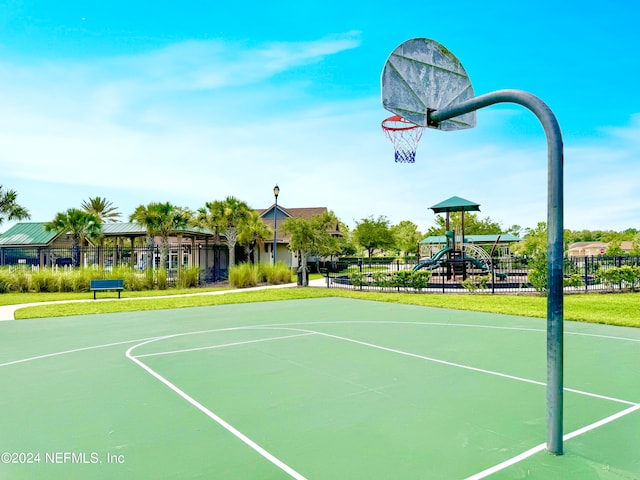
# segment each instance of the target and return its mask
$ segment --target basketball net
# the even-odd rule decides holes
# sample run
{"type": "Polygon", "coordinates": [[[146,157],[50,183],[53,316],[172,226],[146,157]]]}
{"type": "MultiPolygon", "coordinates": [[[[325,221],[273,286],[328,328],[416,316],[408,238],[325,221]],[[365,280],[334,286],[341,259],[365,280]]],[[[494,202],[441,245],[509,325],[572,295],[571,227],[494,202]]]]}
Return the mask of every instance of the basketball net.
{"type": "Polygon", "coordinates": [[[388,139],[393,143],[395,152],[395,162],[400,163],[415,163],[415,156],[417,145],[420,140],[425,128],[410,122],[397,115],[393,115],[383,120],[382,125],[383,131],[388,139]]]}

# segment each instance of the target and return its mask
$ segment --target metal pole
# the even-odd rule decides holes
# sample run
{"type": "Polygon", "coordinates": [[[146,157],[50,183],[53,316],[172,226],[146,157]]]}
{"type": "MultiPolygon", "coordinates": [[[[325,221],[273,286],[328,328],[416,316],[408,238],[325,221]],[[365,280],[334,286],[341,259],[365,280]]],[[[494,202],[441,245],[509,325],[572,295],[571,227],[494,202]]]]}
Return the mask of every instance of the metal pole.
{"type": "Polygon", "coordinates": [[[276,240],[277,230],[277,203],[279,192],[279,188],[277,184],[274,188],[275,203],[274,212],[274,228],[273,251],[273,264],[275,267],[276,261],[276,244],[277,238],[276,240]]]}
{"type": "Polygon", "coordinates": [[[554,455],[562,455],[563,451],[563,295],[563,145],[561,132],[556,117],[547,105],[532,94],[518,90],[500,90],[465,101],[453,107],[429,112],[428,121],[429,125],[436,125],[442,121],[498,103],[514,103],[522,105],[532,111],[542,124],[547,139],[548,155],[548,211],[547,215],[548,241],[547,251],[548,271],[547,324],[547,450],[554,455]]]}

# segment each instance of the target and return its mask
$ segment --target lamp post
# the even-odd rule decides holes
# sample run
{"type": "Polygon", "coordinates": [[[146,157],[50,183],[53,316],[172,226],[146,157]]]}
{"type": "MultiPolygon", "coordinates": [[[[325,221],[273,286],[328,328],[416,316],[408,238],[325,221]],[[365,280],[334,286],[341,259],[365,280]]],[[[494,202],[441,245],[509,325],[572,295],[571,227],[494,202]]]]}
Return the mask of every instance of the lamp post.
{"type": "Polygon", "coordinates": [[[278,197],[280,190],[277,184],[276,185],[273,190],[274,196],[275,196],[274,219],[274,227],[273,250],[273,264],[275,267],[276,261],[276,241],[277,229],[277,205],[278,197]]]}

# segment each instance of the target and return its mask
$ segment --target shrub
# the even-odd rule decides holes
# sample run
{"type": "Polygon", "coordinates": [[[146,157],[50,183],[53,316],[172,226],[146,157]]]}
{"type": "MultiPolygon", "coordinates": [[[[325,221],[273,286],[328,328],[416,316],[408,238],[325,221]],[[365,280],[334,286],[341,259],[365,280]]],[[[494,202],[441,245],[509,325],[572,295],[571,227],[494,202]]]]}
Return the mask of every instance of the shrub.
{"type": "Polygon", "coordinates": [[[117,279],[123,279],[124,283],[124,289],[132,291],[139,291],[153,289],[153,278],[145,272],[136,271],[131,267],[122,265],[112,269],[104,278],[117,279]]]}
{"type": "Polygon", "coordinates": [[[276,262],[275,266],[271,264],[261,263],[254,266],[257,268],[258,283],[280,284],[285,283],[290,283],[292,280],[292,273],[291,268],[282,262],[276,262]]]}
{"type": "Polygon", "coordinates": [[[166,290],[168,286],[167,274],[167,270],[164,268],[159,268],[154,270],[154,278],[157,289],[162,290],[166,290]]]}
{"type": "Polygon", "coordinates": [[[90,289],[90,283],[91,279],[95,277],[98,271],[93,269],[85,268],[82,268],[71,271],[71,279],[73,287],[73,291],[80,292],[88,292],[90,289]]]}
{"type": "Polygon", "coordinates": [[[21,292],[26,292],[30,290],[31,278],[30,274],[28,273],[26,269],[22,267],[18,267],[12,271],[13,280],[12,285],[14,291],[21,292]]]}
{"type": "Polygon", "coordinates": [[[381,288],[393,286],[390,276],[387,272],[375,272],[372,276],[372,282],[373,286],[379,287],[381,288]]]}
{"type": "Polygon", "coordinates": [[[426,288],[432,276],[432,272],[428,270],[419,270],[421,271],[412,272],[410,279],[410,286],[415,289],[418,290],[426,288]]]}
{"type": "Polygon", "coordinates": [[[267,279],[268,283],[274,284],[291,283],[292,279],[292,271],[290,267],[283,263],[277,262],[273,269],[273,273],[270,279],[267,279]]]}
{"type": "Polygon", "coordinates": [[[33,271],[31,275],[31,289],[36,292],[56,292],[58,288],[57,272],[54,271],[48,268],[40,268],[40,269],[33,271]]]}
{"type": "Polygon", "coordinates": [[[547,263],[547,257],[546,252],[537,255],[530,260],[529,264],[528,279],[532,286],[540,293],[546,294],[547,290],[547,272],[548,268],[547,263]]]}
{"type": "Polygon", "coordinates": [[[55,291],[62,292],[70,292],[74,291],[73,271],[68,269],[58,270],[56,275],[57,281],[57,290],[55,291]]]}
{"type": "Polygon", "coordinates": [[[248,263],[243,263],[236,265],[229,269],[229,284],[237,288],[244,288],[256,286],[258,283],[258,267],[248,263]]]}
{"type": "Polygon", "coordinates": [[[257,269],[257,279],[258,283],[262,283],[269,282],[273,277],[274,266],[270,264],[266,263],[262,263],[254,265],[257,269]]]}
{"type": "Polygon", "coordinates": [[[7,293],[13,289],[13,276],[8,268],[0,268],[0,293],[7,293]]]}
{"type": "Polygon", "coordinates": [[[596,272],[596,278],[609,286],[619,286],[621,287],[626,286],[635,289],[636,285],[640,284],[640,267],[636,266],[630,266],[627,265],[619,267],[613,267],[605,270],[601,269],[596,272]]]}
{"type": "Polygon", "coordinates": [[[391,280],[391,284],[396,287],[403,288],[407,288],[411,286],[412,272],[405,270],[393,272],[391,280]]]}
{"type": "Polygon", "coordinates": [[[578,273],[574,273],[572,274],[564,277],[563,282],[563,286],[566,287],[579,287],[584,285],[584,281],[583,277],[579,274],[578,273]]]}
{"type": "Polygon", "coordinates": [[[178,273],[177,286],[180,288],[189,288],[196,287],[199,281],[200,269],[198,266],[192,266],[194,267],[181,268],[178,273]]]}
{"type": "Polygon", "coordinates": [[[364,277],[362,273],[358,272],[354,272],[349,274],[349,280],[352,285],[357,286],[361,286],[365,284],[364,281],[364,277]]]}
{"type": "Polygon", "coordinates": [[[489,280],[491,279],[491,275],[487,275],[481,276],[469,277],[460,284],[469,291],[473,292],[479,289],[484,290],[487,288],[489,280]]]}

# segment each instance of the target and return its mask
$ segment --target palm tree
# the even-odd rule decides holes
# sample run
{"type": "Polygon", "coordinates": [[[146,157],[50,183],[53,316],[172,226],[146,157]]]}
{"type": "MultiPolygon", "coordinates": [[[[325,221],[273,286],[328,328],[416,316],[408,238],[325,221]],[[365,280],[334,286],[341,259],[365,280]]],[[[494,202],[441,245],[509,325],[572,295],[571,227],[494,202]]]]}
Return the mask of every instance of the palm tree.
{"type": "MultiPolygon", "coordinates": [[[[206,207],[202,207],[198,209],[196,217],[194,219],[193,224],[198,227],[210,230],[214,232],[214,261],[211,279],[215,282],[220,279],[219,272],[219,265],[220,261],[219,257],[220,247],[220,227],[215,222],[208,207],[211,203],[207,202],[206,207]]],[[[208,260],[205,260],[208,269],[208,260]]]]}
{"type": "Polygon", "coordinates": [[[102,223],[116,222],[121,217],[121,213],[118,211],[117,207],[113,206],[113,203],[104,198],[97,196],[82,202],[81,206],[84,211],[93,215],[100,219],[102,223]]]}
{"type": "Polygon", "coordinates": [[[232,196],[228,196],[225,200],[221,201],[207,202],[204,209],[200,209],[200,218],[206,222],[203,226],[215,231],[218,229],[224,232],[229,250],[229,268],[233,267],[235,263],[235,246],[237,242],[238,231],[238,227],[248,220],[251,210],[246,203],[232,196]]]}
{"type": "MultiPolygon", "coordinates": [[[[121,213],[117,211],[117,207],[113,206],[113,203],[104,198],[97,196],[82,202],[81,207],[85,212],[93,215],[99,219],[102,224],[107,223],[112,223],[117,221],[121,215],[121,213]]],[[[105,239],[102,234],[99,239],[100,247],[98,257],[98,262],[101,267],[104,265],[104,249],[105,239]]]]}
{"type": "Polygon", "coordinates": [[[87,239],[93,240],[100,237],[102,230],[102,225],[99,219],[94,215],[75,208],[71,208],[64,212],[59,212],[52,221],[45,223],[44,227],[46,231],[56,231],[60,233],[69,233],[73,239],[74,259],[74,266],[80,266],[79,247],[84,245],[87,239]]]}
{"type": "Polygon", "coordinates": [[[267,226],[262,220],[256,211],[251,211],[247,220],[238,227],[238,234],[237,239],[239,244],[244,245],[251,262],[255,264],[254,257],[255,246],[259,246],[258,251],[258,264],[260,261],[260,249],[264,244],[265,241],[272,237],[273,233],[272,229],[267,226]]]}
{"type": "Polygon", "coordinates": [[[161,240],[161,265],[164,265],[168,258],[169,247],[168,242],[169,236],[177,230],[183,229],[188,226],[193,215],[191,211],[182,207],[175,206],[168,202],[164,203],[152,202],[146,206],[142,205],[138,206],[130,217],[130,221],[135,222],[145,227],[147,231],[148,245],[151,252],[153,248],[153,238],[158,235],[161,240]]]}
{"type": "Polygon", "coordinates": [[[17,203],[17,193],[13,190],[4,190],[2,185],[0,185],[0,225],[2,225],[5,219],[10,221],[17,220],[29,219],[30,215],[28,210],[17,203]]]}

